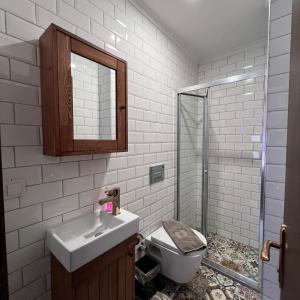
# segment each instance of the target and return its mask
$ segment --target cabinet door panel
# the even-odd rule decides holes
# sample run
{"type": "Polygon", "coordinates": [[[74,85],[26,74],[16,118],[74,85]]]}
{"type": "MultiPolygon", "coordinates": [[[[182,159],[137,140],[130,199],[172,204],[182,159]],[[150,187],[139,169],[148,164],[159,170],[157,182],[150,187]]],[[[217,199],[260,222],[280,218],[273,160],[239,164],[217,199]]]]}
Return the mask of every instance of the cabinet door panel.
{"type": "Polygon", "coordinates": [[[67,271],[59,261],[51,254],[52,292],[53,299],[62,300],[134,300],[134,277],[135,259],[134,254],[137,241],[136,234],[128,239],[79,269],[71,273],[67,271]]]}
{"type": "Polygon", "coordinates": [[[118,260],[116,260],[109,265],[109,300],[118,300],[118,260]]]}
{"type": "Polygon", "coordinates": [[[87,282],[83,282],[83,283],[77,286],[75,290],[75,299],[78,300],[84,300],[82,299],[90,300],[89,295],[89,283],[87,282]]]}
{"type": "Polygon", "coordinates": [[[126,258],[126,276],[125,274],[126,280],[126,300],[133,300],[134,298],[134,272],[135,268],[134,253],[134,248],[130,253],[126,255],[125,260],[126,258]]]}
{"type": "Polygon", "coordinates": [[[109,300],[109,291],[110,287],[109,282],[109,266],[107,266],[103,268],[99,274],[99,293],[100,295],[99,299],[102,300],[109,300]]]}
{"type": "Polygon", "coordinates": [[[127,254],[119,258],[118,263],[119,266],[118,271],[118,300],[123,300],[125,299],[126,291],[126,258],[127,254]]]}
{"type": "Polygon", "coordinates": [[[99,292],[100,294],[99,287],[99,280],[100,274],[99,276],[98,274],[91,278],[91,279],[89,283],[89,300],[99,300],[100,298],[99,292]]]}

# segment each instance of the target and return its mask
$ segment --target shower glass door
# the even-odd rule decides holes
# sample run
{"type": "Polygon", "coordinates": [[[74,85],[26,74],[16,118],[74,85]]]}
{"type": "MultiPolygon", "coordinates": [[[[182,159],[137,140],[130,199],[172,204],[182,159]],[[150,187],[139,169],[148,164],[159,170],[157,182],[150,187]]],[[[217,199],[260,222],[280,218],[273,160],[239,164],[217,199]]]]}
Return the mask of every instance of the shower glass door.
{"type": "Polygon", "coordinates": [[[203,196],[202,187],[203,183],[202,179],[203,173],[203,135],[205,127],[205,97],[201,96],[194,94],[178,94],[178,129],[177,134],[178,144],[178,157],[177,161],[178,173],[178,178],[177,182],[178,186],[177,193],[178,200],[177,205],[177,216],[180,221],[194,228],[201,230],[203,221],[202,214],[202,200],[203,196]]]}
{"type": "Polygon", "coordinates": [[[261,186],[262,178],[261,174],[262,158],[264,101],[264,91],[265,85],[264,76],[213,86],[208,99],[209,138],[208,151],[208,195],[207,204],[208,208],[207,233],[206,237],[208,242],[207,258],[210,264],[221,269],[229,274],[235,273],[237,278],[251,285],[260,282],[260,261],[259,257],[260,249],[260,236],[261,194],[261,186]]]}
{"type": "Polygon", "coordinates": [[[208,239],[207,257],[203,259],[203,263],[259,291],[261,279],[261,263],[259,257],[263,236],[263,192],[261,184],[264,173],[264,139],[265,79],[264,72],[257,72],[230,77],[204,84],[206,88],[200,90],[201,84],[197,90],[189,90],[178,95],[178,139],[177,214],[178,220],[200,231],[208,239]]]}

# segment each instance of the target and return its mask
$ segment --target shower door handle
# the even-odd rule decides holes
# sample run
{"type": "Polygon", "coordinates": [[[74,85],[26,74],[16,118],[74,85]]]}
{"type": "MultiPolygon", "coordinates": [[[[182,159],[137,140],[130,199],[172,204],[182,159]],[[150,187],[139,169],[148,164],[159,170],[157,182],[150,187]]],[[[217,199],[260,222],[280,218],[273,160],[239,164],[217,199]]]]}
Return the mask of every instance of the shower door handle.
{"type": "Polygon", "coordinates": [[[281,225],[280,236],[280,242],[277,242],[269,240],[265,241],[261,252],[261,257],[262,261],[270,261],[270,250],[271,248],[280,249],[279,266],[278,270],[279,276],[279,282],[281,287],[282,287],[283,279],[283,274],[284,258],[286,246],[286,235],[287,225],[283,224],[281,225]]]}

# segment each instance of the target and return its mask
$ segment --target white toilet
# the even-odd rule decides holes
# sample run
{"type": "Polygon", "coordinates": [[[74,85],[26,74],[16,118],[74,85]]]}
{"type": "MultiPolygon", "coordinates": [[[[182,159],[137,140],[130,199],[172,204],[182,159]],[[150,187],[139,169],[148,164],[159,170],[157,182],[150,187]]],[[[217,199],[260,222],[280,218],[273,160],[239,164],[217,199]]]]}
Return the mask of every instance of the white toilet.
{"type": "MultiPolygon", "coordinates": [[[[146,238],[147,254],[157,261],[161,263],[161,273],[168,278],[178,283],[186,283],[191,281],[199,268],[203,257],[205,256],[206,249],[201,250],[196,252],[192,252],[184,256],[179,250],[163,227],[161,227],[148,236],[146,238]]],[[[206,239],[199,231],[193,230],[205,245],[207,245],[206,239]]]]}

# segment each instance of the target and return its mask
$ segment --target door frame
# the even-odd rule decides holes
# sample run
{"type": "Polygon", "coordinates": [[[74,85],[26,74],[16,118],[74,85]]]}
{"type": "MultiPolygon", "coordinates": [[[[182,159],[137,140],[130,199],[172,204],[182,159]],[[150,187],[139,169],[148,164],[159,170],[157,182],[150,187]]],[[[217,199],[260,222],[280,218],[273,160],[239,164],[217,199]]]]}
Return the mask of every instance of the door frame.
{"type": "MultiPolygon", "coordinates": [[[[1,258],[0,269],[0,298],[1,300],[8,299],[8,280],[7,265],[6,244],[5,226],[4,213],[4,199],[3,190],[2,169],[2,159],[1,150],[0,152],[0,235],[1,233],[0,242],[0,254],[1,258]]],[[[1,144],[0,146],[0,151],[1,149],[1,144]]]]}
{"type": "Polygon", "coordinates": [[[297,214],[300,208],[299,195],[300,188],[299,183],[300,178],[299,174],[300,158],[300,134],[299,130],[300,126],[300,87],[299,83],[300,73],[300,0],[292,0],[292,18],[291,39],[290,62],[289,96],[288,107],[287,145],[286,164],[286,176],[285,187],[284,210],[284,222],[287,227],[284,241],[282,241],[281,250],[281,266],[280,271],[282,283],[281,281],[281,300],[288,300],[295,296],[300,294],[300,288],[298,280],[299,277],[295,275],[296,268],[299,268],[300,258],[300,220],[297,214]]]}

